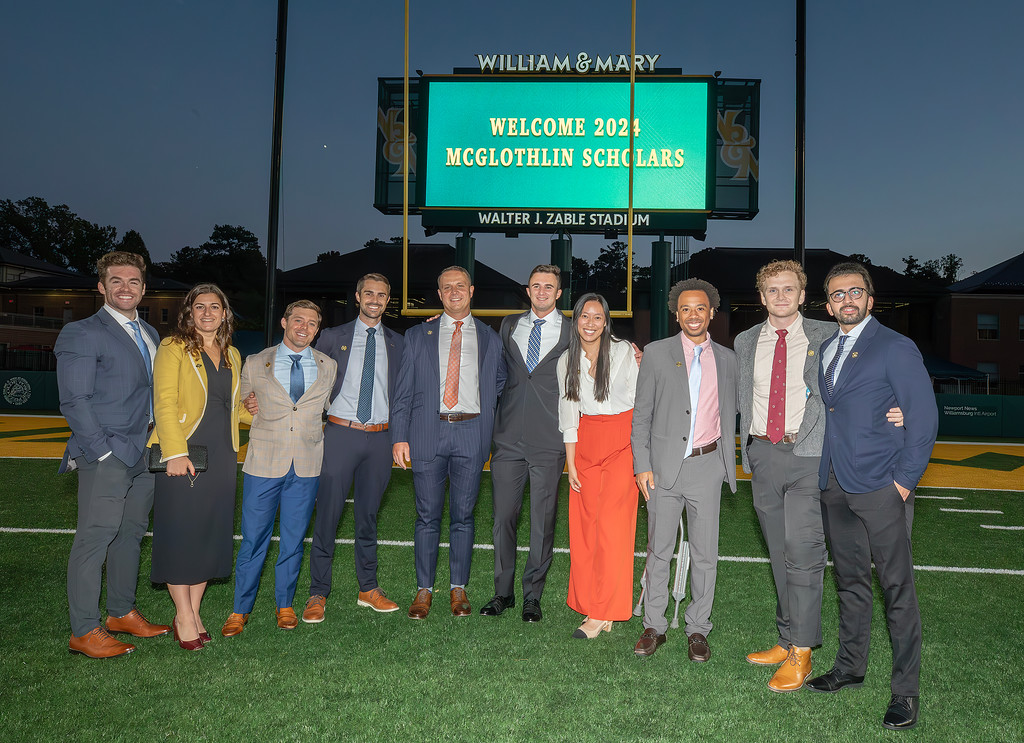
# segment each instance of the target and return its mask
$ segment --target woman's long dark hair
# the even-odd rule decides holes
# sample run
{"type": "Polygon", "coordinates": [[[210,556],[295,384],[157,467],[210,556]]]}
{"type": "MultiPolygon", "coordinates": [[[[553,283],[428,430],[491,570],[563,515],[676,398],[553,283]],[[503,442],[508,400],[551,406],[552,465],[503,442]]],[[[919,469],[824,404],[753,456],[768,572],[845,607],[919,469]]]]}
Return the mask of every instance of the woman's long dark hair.
{"type": "Polygon", "coordinates": [[[582,344],[579,336],[578,323],[579,316],[587,302],[595,301],[599,303],[605,316],[606,323],[601,336],[594,377],[595,381],[595,398],[599,403],[608,399],[610,389],[610,348],[612,340],[618,340],[612,334],[612,327],[608,304],[602,295],[595,293],[587,293],[580,297],[574,305],[572,319],[573,329],[570,336],[567,352],[568,360],[565,383],[567,399],[578,402],[580,398],[580,355],[582,351],[582,344]]]}
{"type": "Polygon", "coordinates": [[[215,294],[225,310],[224,321],[218,329],[215,341],[220,350],[224,366],[231,367],[228,351],[233,331],[233,314],[225,294],[217,285],[210,283],[201,283],[192,288],[184,300],[179,313],[177,325],[170,333],[172,339],[182,342],[190,355],[198,359],[204,346],[203,338],[197,331],[192,315],[192,305],[201,294],[215,294]]]}

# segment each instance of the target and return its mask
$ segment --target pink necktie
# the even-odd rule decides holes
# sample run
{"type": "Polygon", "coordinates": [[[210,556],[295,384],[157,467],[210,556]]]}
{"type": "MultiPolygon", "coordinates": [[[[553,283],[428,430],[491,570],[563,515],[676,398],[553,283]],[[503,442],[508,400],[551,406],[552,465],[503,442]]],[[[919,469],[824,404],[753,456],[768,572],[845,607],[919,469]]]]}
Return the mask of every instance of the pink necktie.
{"type": "Polygon", "coordinates": [[[461,327],[464,321],[455,321],[455,329],[452,336],[447,369],[443,402],[448,409],[453,409],[458,402],[459,380],[461,361],[461,352],[462,338],[461,327]]]}

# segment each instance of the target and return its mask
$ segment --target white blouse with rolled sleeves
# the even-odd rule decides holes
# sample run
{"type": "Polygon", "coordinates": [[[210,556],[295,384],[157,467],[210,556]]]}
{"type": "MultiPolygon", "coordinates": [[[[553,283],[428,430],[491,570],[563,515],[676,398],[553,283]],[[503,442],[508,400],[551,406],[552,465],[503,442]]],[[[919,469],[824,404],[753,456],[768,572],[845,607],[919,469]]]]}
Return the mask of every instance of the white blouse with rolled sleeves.
{"type": "Polygon", "coordinates": [[[614,415],[633,409],[638,372],[632,344],[626,341],[612,341],[610,352],[611,357],[609,395],[605,401],[599,403],[595,398],[595,379],[589,375],[590,363],[584,352],[580,351],[580,401],[571,401],[566,398],[566,386],[565,379],[569,361],[569,350],[565,351],[559,358],[557,368],[559,391],[559,428],[563,435],[563,442],[576,443],[580,415],[614,415]]]}

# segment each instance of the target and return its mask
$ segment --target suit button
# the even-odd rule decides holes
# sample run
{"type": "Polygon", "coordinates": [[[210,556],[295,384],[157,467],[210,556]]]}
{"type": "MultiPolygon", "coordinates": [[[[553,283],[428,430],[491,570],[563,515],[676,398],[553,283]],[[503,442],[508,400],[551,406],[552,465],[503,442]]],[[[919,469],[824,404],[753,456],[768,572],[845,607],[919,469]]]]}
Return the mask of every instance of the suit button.
{"type": "Polygon", "coordinates": [[[294,407],[293,405],[293,412],[296,411],[297,411],[297,407],[294,407]]]}
{"type": "Polygon", "coordinates": [[[829,412],[834,412],[834,407],[830,407],[829,410],[829,412]]]}
{"type": "Polygon", "coordinates": [[[294,428],[292,427],[290,427],[290,431],[294,431],[294,428]]]}
{"type": "Polygon", "coordinates": [[[685,413],[687,415],[689,415],[691,411],[690,410],[686,410],[685,413]]]}
{"type": "Polygon", "coordinates": [[[683,439],[683,441],[686,441],[687,439],[688,438],[684,436],[683,439]]]}

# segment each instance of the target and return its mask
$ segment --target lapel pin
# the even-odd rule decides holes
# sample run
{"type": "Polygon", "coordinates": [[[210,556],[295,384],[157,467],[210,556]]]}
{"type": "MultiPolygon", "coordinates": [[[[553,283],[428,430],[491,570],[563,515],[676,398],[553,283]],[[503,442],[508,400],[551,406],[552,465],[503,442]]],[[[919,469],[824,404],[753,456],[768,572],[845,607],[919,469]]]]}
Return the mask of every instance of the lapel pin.
{"type": "Polygon", "coordinates": [[[683,365],[682,362],[676,362],[676,366],[679,367],[681,367],[683,365]]]}
{"type": "Polygon", "coordinates": [[[427,335],[432,335],[433,333],[433,331],[431,330],[427,330],[427,335]]]}
{"type": "Polygon", "coordinates": [[[808,356],[814,357],[815,353],[813,349],[809,349],[808,352],[808,356]]]}
{"type": "Polygon", "coordinates": [[[856,358],[858,357],[858,353],[857,351],[853,351],[851,354],[851,358],[856,358]]]}
{"type": "Polygon", "coordinates": [[[344,345],[341,346],[341,351],[347,351],[348,349],[348,347],[344,345]]]}
{"type": "Polygon", "coordinates": [[[265,366],[268,368],[271,366],[271,363],[267,362],[265,366]]]}

